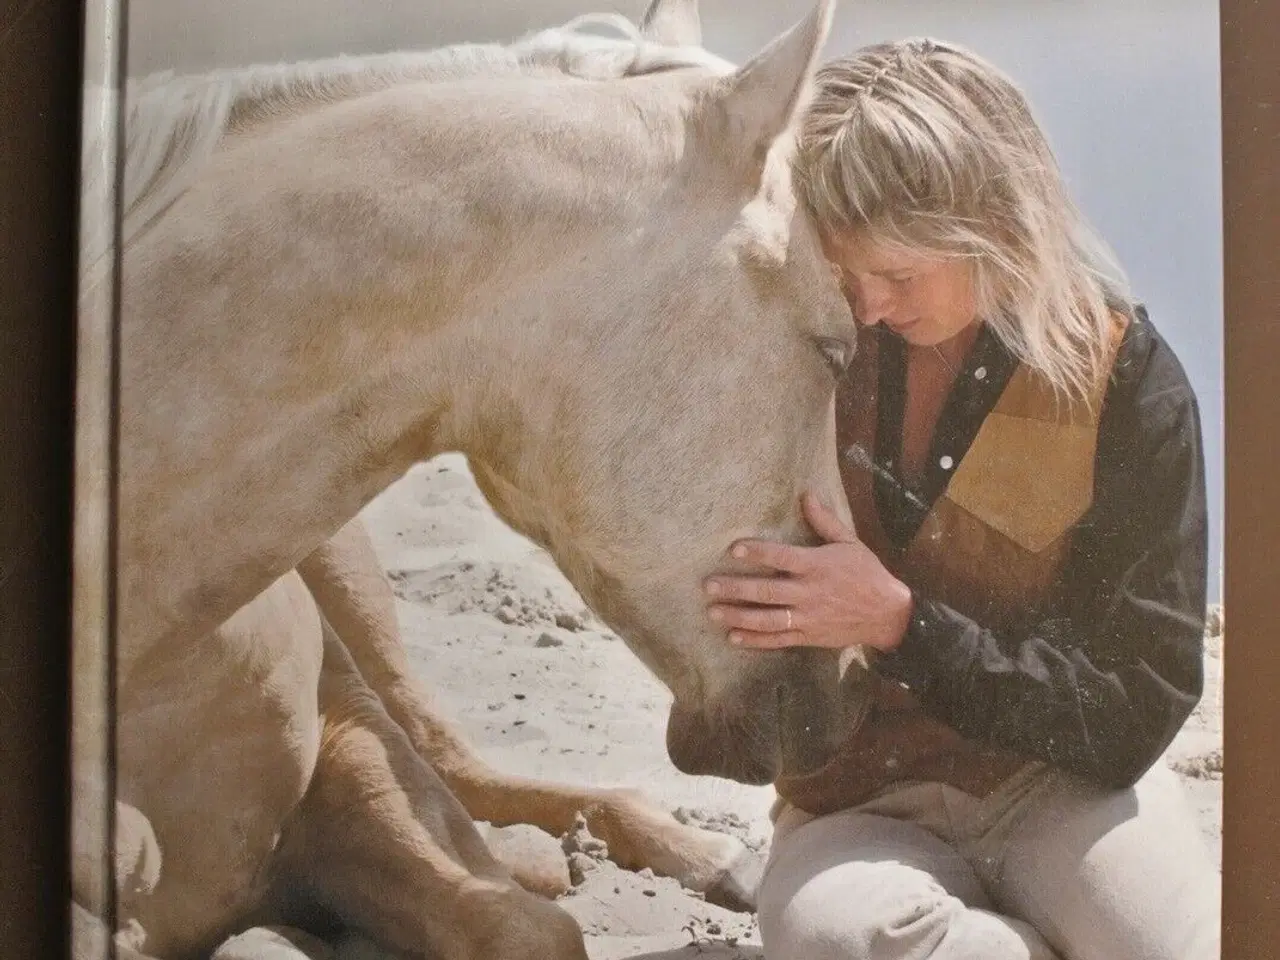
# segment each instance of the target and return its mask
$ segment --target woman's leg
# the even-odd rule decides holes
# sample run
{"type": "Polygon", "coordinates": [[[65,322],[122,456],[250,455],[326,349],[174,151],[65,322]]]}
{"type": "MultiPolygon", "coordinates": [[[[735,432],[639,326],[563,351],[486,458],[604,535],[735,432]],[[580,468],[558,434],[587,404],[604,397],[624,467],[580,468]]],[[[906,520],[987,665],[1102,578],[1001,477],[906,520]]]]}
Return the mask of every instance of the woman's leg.
{"type": "Polygon", "coordinates": [[[972,860],[998,906],[1032,923],[1066,960],[1113,960],[1126,957],[1144,960],[1220,960],[1220,873],[1197,826],[1177,776],[1161,762],[1131,790],[1106,792],[1061,774],[1050,773],[974,846],[972,860]]]}
{"type": "Polygon", "coordinates": [[[797,824],[795,811],[784,812],[776,825],[773,844],[758,895],[758,917],[766,958],[773,960],[1057,960],[1056,956],[1027,924],[994,914],[976,876],[962,856],[920,825],[851,810],[797,824]]]}

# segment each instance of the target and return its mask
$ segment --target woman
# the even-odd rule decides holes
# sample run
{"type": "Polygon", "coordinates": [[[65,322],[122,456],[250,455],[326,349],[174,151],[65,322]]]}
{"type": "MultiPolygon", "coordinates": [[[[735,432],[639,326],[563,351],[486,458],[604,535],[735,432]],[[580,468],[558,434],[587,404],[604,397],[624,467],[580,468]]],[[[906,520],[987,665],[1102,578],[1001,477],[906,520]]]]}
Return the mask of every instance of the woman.
{"type": "Polygon", "coordinates": [[[803,506],[823,545],[795,548],[758,540],[736,544],[732,554],[759,573],[708,580],[709,615],[745,647],[861,645],[871,663],[869,704],[831,764],[814,774],[781,781],[771,857],[759,894],[759,923],[769,960],[1208,960],[1219,956],[1219,876],[1169,770],[1158,760],[1201,697],[1206,588],[1206,525],[1198,406],[1182,368],[1070,201],[1044,136],[1016,86],[993,66],[963,49],[933,40],[877,45],[823,67],[802,133],[796,172],[861,328],[858,355],[837,396],[839,447],[854,529],[809,497],[803,506]]]}

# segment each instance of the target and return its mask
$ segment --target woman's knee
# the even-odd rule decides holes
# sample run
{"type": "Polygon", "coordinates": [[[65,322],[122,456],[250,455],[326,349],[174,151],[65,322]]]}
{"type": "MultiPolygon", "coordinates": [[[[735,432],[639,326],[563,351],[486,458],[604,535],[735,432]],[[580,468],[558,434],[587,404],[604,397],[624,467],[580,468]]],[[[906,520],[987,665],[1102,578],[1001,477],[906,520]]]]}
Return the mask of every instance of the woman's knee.
{"type": "Polygon", "coordinates": [[[1031,929],[970,905],[951,893],[927,873],[890,858],[846,861],[825,866],[803,858],[775,858],[761,883],[758,900],[758,921],[766,959],[781,960],[804,957],[808,960],[1053,960],[1053,955],[1031,929]]]}
{"type": "Polygon", "coordinates": [[[758,920],[767,960],[1054,960],[1054,955],[1035,930],[1023,923],[992,913],[990,900],[965,856],[916,823],[851,810],[795,824],[783,816],[757,897],[758,920]]]}
{"type": "Polygon", "coordinates": [[[1056,960],[1056,956],[1032,928],[982,909],[971,908],[940,888],[884,883],[875,896],[851,896],[848,887],[817,881],[805,885],[789,898],[764,897],[760,901],[759,924],[766,960],[788,960],[802,957],[806,960],[1056,960]]]}
{"type": "Polygon", "coordinates": [[[915,877],[894,877],[890,864],[847,863],[802,877],[774,866],[765,875],[758,894],[758,922],[767,958],[803,957],[807,960],[905,960],[932,956],[932,945],[942,940],[957,910],[965,907],[938,886],[915,877]]]}

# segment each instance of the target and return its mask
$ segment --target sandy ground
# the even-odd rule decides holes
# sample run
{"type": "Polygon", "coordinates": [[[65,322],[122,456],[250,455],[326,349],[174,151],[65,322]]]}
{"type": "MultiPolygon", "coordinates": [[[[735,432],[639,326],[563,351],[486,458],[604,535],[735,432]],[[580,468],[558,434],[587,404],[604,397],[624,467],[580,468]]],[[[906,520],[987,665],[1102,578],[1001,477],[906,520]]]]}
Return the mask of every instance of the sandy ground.
{"type": "MultiPolygon", "coordinates": [[[[506,771],[600,784],[635,786],[679,814],[736,833],[762,849],[769,835],[767,813],[773,791],[680,774],[667,760],[662,742],[669,696],[609,630],[596,620],[544,552],[510,530],[487,507],[461,457],[450,454],[414,469],[365,510],[380,553],[394,582],[410,659],[443,710],[459,721],[483,757],[506,771]]],[[[680,888],[674,880],[623,871],[606,862],[591,870],[560,902],[581,922],[594,960],[670,960],[687,957],[721,960],[762,957],[753,916],[721,909],[680,888]]],[[[1206,836],[1220,857],[1221,723],[1219,643],[1210,640],[1208,692],[1200,710],[1168,754],[1168,761],[1182,773],[1206,836]]]]}

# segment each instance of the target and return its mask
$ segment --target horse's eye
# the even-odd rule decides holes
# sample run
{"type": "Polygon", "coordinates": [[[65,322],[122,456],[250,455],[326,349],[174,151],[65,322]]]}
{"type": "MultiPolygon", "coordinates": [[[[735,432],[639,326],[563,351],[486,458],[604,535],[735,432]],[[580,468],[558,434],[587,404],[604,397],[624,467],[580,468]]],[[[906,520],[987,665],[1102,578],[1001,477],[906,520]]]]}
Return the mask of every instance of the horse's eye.
{"type": "Polygon", "coordinates": [[[854,356],[855,348],[853,344],[842,339],[830,337],[818,337],[816,341],[819,350],[837,378],[844,375],[854,356]]]}

